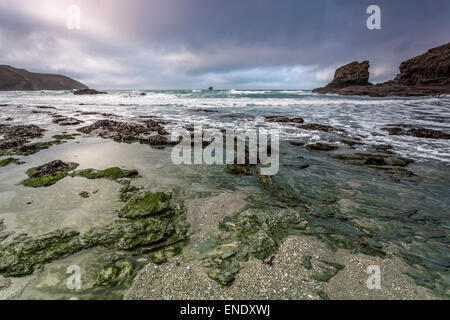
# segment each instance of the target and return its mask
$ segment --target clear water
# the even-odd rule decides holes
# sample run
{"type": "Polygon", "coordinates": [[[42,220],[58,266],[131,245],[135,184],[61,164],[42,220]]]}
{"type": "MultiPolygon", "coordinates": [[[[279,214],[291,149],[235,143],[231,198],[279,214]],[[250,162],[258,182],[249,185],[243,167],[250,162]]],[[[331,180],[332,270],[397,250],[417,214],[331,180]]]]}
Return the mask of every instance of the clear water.
{"type": "MultiPolygon", "coordinates": [[[[450,184],[450,141],[389,135],[380,129],[387,124],[410,124],[450,133],[450,96],[419,98],[376,98],[317,95],[307,91],[242,91],[238,90],[216,91],[195,90],[161,91],[148,90],[145,97],[140,95],[141,91],[111,91],[107,95],[87,96],[75,96],[69,91],[49,92],[0,92],[0,104],[9,104],[0,108],[0,120],[10,117],[14,118],[13,124],[36,124],[48,129],[46,139],[61,131],[75,132],[76,128],[87,125],[106,117],[99,115],[80,115],[81,112],[111,113],[121,117],[111,118],[121,121],[138,121],[147,115],[170,121],[166,129],[180,128],[200,122],[206,127],[228,128],[278,127],[281,131],[280,161],[282,165],[275,181],[315,205],[326,215],[329,209],[338,209],[341,215],[332,218],[314,217],[316,224],[343,234],[357,234],[360,226],[375,229],[373,237],[387,247],[413,255],[419,264],[441,275],[444,283],[449,284],[450,252],[449,240],[450,184]],[[391,144],[395,154],[413,159],[414,163],[407,167],[417,175],[411,178],[399,178],[364,167],[355,166],[335,160],[326,153],[311,152],[288,144],[292,140],[304,142],[329,141],[336,142],[353,137],[361,138],[365,145],[357,145],[353,152],[369,149],[371,145],[391,144]],[[318,123],[344,129],[347,133],[326,133],[302,130],[288,125],[264,122],[264,116],[279,115],[304,118],[305,123],[318,123]],[[33,113],[32,110],[49,111],[83,120],[83,124],[71,127],[61,127],[53,123],[50,115],[33,113]],[[298,170],[289,164],[309,163],[308,169],[298,170]],[[410,218],[405,217],[405,213],[416,209],[419,214],[410,218]],[[332,205],[324,205],[322,201],[334,198],[338,200],[332,205]],[[36,106],[52,106],[57,110],[35,109],[36,106]],[[219,112],[204,112],[205,108],[219,112]]],[[[109,181],[88,182],[77,178],[67,178],[48,188],[42,189],[29,189],[20,185],[28,168],[58,159],[80,163],[80,168],[92,167],[99,169],[115,166],[138,169],[142,177],[136,183],[152,190],[165,190],[182,189],[187,197],[197,197],[205,193],[215,193],[231,190],[244,193],[253,198],[264,197],[264,193],[254,177],[237,177],[224,173],[224,166],[188,165],[176,166],[170,162],[170,149],[158,150],[140,144],[118,144],[111,141],[92,137],[77,137],[77,139],[24,158],[26,164],[19,166],[11,165],[0,169],[0,218],[5,218],[8,229],[36,234],[62,227],[71,227],[83,232],[93,226],[108,223],[117,217],[114,210],[120,207],[118,200],[118,185],[109,181]],[[78,192],[100,190],[95,197],[86,200],[79,197],[78,192]]]]}

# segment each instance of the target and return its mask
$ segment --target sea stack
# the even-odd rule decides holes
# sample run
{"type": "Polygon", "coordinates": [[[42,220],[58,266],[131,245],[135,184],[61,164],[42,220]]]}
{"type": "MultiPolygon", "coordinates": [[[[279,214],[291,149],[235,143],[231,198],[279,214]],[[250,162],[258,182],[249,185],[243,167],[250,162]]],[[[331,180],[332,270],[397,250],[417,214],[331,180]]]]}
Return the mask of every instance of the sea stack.
{"type": "Polygon", "coordinates": [[[401,63],[400,68],[400,72],[395,79],[382,83],[372,85],[368,82],[369,74],[369,62],[365,61],[361,63],[353,62],[337,69],[333,81],[323,88],[318,88],[313,90],[314,93],[327,94],[354,95],[378,97],[393,96],[424,96],[431,95],[450,94],[450,43],[434,48],[423,54],[401,63]]]}

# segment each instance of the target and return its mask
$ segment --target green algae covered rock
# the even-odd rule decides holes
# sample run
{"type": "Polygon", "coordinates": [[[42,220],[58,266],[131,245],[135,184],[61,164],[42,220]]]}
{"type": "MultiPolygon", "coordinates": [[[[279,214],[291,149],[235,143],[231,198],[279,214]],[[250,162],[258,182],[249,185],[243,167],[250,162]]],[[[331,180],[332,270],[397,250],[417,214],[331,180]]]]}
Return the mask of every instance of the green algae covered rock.
{"type": "Polygon", "coordinates": [[[171,195],[160,192],[154,193],[147,193],[143,195],[134,197],[130,199],[124,207],[120,210],[119,215],[120,218],[134,219],[146,217],[164,213],[172,209],[171,204],[170,206],[171,195]]]}
{"type": "Polygon", "coordinates": [[[179,243],[181,244],[176,244],[162,249],[157,251],[151,252],[149,255],[150,260],[154,263],[156,264],[160,264],[164,263],[168,261],[172,258],[178,255],[182,252],[183,244],[179,243]]]}
{"type": "Polygon", "coordinates": [[[212,264],[213,266],[208,272],[208,276],[216,281],[222,285],[227,286],[232,284],[236,276],[239,272],[241,268],[238,262],[234,260],[220,260],[218,263],[212,264]]]}
{"type": "Polygon", "coordinates": [[[123,180],[123,182],[121,182],[123,185],[119,192],[120,192],[120,201],[125,202],[127,202],[133,198],[140,189],[140,188],[137,187],[130,184],[130,180],[123,180]]]}
{"type": "Polygon", "coordinates": [[[25,162],[20,161],[19,159],[13,158],[5,158],[7,159],[0,160],[0,167],[3,167],[8,165],[12,163],[17,164],[15,165],[20,165],[24,163],[25,162]]]}
{"type": "Polygon", "coordinates": [[[83,191],[79,193],[79,196],[86,199],[87,198],[91,197],[90,196],[89,192],[85,191],[83,191]]]}
{"type": "Polygon", "coordinates": [[[71,172],[77,168],[80,165],[76,163],[66,163],[60,160],[56,160],[40,166],[32,168],[26,172],[29,178],[23,182],[23,185],[29,187],[47,187],[52,185],[69,175],[73,177],[76,176],[84,177],[88,179],[97,179],[104,178],[117,181],[117,180],[125,178],[133,178],[138,176],[138,170],[123,170],[117,167],[114,167],[103,170],[88,169],[71,172]]]}
{"type": "Polygon", "coordinates": [[[30,178],[23,182],[23,185],[29,187],[47,187],[54,184],[60,180],[66,177],[70,171],[74,170],[79,165],[76,163],[66,163],[60,160],[56,160],[40,166],[29,169],[26,173],[30,178]]]}
{"type": "Polygon", "coordinates": [[[31,237],[25,234],[21,234],[8,243],[4,244],[0,244],[0,274],[7,276],[22,276],[32,274],[36,266],[41,265],[77,252],[86,247],[80,239],[78,232],[70,229],[62,229],[35,237],[31,237]]]}
{"type": "Polygon", "coordinates": [[[203,261],[203,265],[209,269],[208,276],[223,285],[229,285],[234,281],[235,275],[240,271],[239,261],[246,261],[251,257],[262,260],[266,259],[275,253],[287,235],[301,234],[307,224],[297,211],[291,209],[277,210],[262,210],[251,209],[232,216],[226,217],[220,224],[220,228],[221,234],[202,243],[194,249],[194,257],[203,261]]]}
{"type": "Polygon", "coordinates": [[[322,282],[327,282],[333,277],[341,270],[344,269],[344,266],[338,263],[321,260],[319,261],[323,264],[319,266],[322,270],[322,272],[317,272],[312,274],[311,277],[313,279],[322,282]]]}
{"type": "Polygon", "coordinates": [[[312,265],[311,262],[312,256],[308,255],[306,256],[304,256],[301,265],[302,263],[302,265],[305,269],[310,270],[312,269],[312,265]]]}
{"type": "Polygon", "coordinates": [[[226,172],[230,174],[241,176],[250,176],[253,174],[254,170],[254,166],[245,165],[233,164],[229,164],[226,168],[226,172]]]}
{"type": "Polygon", "coordinates": [[[93,228],[83,236],[83,240],[93,246],[103,246],[107,248],[122,250],[131,250],[143,246],[151,246],[151,245],[162,241],[175,232],[174,227],[170,224],[154,218],[145,218],[147,219],[131,220],[117,220],[106,226],[93,228]]]}
{"type": "Polygon", "coordinates": [[[174,214],[174,216],[168,217],[151,217],[132,220],[117,220],[110,224],[105,226],[92,228],[82,237],[84,242],[90,246],[100,246],[112,249],[130,251],[135,254],[149,252],[182,242],[187,240],[187,229],[184,220],[179,216],[174,214]]]}
{"type": "Polygon", "coordinates": [[[130,285],[132,280],[136,274],[135,267],[132,261],[127,259],[122,259],[124,260],[115,261],[105,265],[103,269],[99,274],[93,286],[103,286],[112,287],[120,285],[130,285]]]}
{"type": "MultiPolygon", "coordinates": [[[[139,189],[131,187],[128,182],[128,188],[134,196],[127,203],[122,211],[129,219],[118,219],[107,225],[93,228],[81,236],[77,231],[66,229],[56,231],[35,237],[31,237],[25,234],[20,235],[8,243],[0,244],[0,274],[7,276],[20,276],[32,274],[36,267],[82,250],[96,247],[123,251],[128,256],[149,253],[152,261],[162,263],[180,253],[188,238],[186,218],[181,206],[168,204],[172,198],[172,194],[156,193],[147,193],[140,199],[146,204],[139,207],[136,194],[139,189]],[[164,213],[149,217],[140,214],[142,208],[153,213],[164,213]]],[[[99,274],[95,282],[97,286],[115,286],[131,280],[135,275],[138,269],[128,259],[121,257],[108,263],[99,274]]],[[[65,174],[69,170],[73,170],[76,164],[66,164],[62,162],[54,162],[43,166],[30,169],[29,175],[38,178],[43,177],[55,179],[65,174]]]]}
{"type": "Polygon", "coordinates": [[[70,140],[74,140],[75,139],[75,135],[76,135],[78,134],[73,135],[67,134],[61,134],[57,135],[54,135],[52,138],[58,141],[70,140]]]}
{"type": "Polygon", "coordinates": [[[96,170],[91,168],[78,171],[74,172],[72,176],[80,176],[89,179],[99,179],[104,178],[114,180],[125,178],[133,178],[138,176],[138,171],[133,169],[134,170],[124,170],[118,167],[113,167],[103,170],[96,170]]]}

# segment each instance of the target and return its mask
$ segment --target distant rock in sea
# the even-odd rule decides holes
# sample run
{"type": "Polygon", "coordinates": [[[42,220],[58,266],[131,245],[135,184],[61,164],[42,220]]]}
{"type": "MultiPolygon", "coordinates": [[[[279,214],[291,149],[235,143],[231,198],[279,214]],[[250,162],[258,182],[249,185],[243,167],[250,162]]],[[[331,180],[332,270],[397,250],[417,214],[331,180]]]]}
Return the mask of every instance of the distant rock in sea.
{"type": "Polygon", "coordinates": [[[106,92],[100,92],[94,89],[90,89],[86,88],[87,89],[83,89],[74,91],[74,94],[77,95],[89,95],[102,94],[106,94],[106,92]]]}
{"type": "Polygon", "coordinates": [[[369,74],[369,62],[365,61],[361,63],[353,62],[337,69],[333,81],[323,88],[318,88],[313,90],[314,93],[326,94],[328,93],[344,95],[357,95],[377,97],[394,96],[424,96],[431,95],[450,94],[450,43],[431,49],[426,53],[403,62],[400,66],[400,72],[395,79],[386,82],[373,85],[368,82],[369,74]]]}
{"type": "Polygon", "coordinates": [[[44,90],[74,90],[87,89],[87,86],[77,81],[62,75],[53,74],[33,73],[23,69],[19,69],[6,65],[0,65],[0,91],[21,91],[44,90]]]}

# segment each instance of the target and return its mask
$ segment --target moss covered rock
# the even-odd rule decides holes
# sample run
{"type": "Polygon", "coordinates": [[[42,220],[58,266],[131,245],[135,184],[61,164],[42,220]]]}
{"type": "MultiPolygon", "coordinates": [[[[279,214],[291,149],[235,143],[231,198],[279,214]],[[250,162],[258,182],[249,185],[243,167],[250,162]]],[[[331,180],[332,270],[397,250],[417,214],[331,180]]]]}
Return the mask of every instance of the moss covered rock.
{"type": "Polygon", "coordinates": [[[313,279],[322,282],[327,282],[333,277],[341,270],[344,269],[344,266],[338,263],[325,261],[323,260],[319,260],[322,264],[319,266],[322,270],[322,272],[317,272],[312,274],[311,277],[313,279]]]}
{"type": "Polygon", "coordinates": [[[0,160],[0,167],[3,167],[13,163],[17,165],[20,165],[24,163],[18,159],[14,158],[5,158],[7,159],[0,160]]]}
{"type": "Polygon", "coordinates": [[[83,236],[83,240],[90,246],[100,246],[112,249],[132,251],[134,253],[140,253],[149,252],[178,243],[187,239],[186,232],[186,227],[176,217],[168,218],[156,218],[150,217],[146,218],[133,220],[117,220],[107,226],[93,228],[83,236]]]}
{"type": "Polygon", "coordinates": [[[83,198],[85,198],[85,199],[90,197],[90,193],[86,191],[83,191],[79,193],[79,196],[83,198]]]}
{"type": "Polygon", "coordinates": [[[125,259],[117,261],[105,265],[103,269],[98,276],[95,282],[94,286],[104,286],[111,287],[121,285],[130,285],[132,280],[136,273],[134,263],[130,260],[125,259]]]}
{"type": "Polygon", "coordinates": [[[220,224],[220,229],[221,233],[218,237],[212,238],[196,247],[194,251],[197,259],[203,260],[203,265],[209,269],[208,274],[209,276],[223,285],[228,285],[232,283],[235,276],[240,270],[239,262],[247,260],[252,257],[262,260],[266,259],[275,253],[286,236],[292,234],[299,234],[304,229],[306,225],[298,212],[292,209],[282,210],[262,210],[250,209],[241,213],[225,218],[220,224]]]}
{"type": "Polygon", "coordinates": [[[25,234],[21,234],[6,244],[0,244],[0,274],[7,276],[20,276],[32,274],[36,266],[38,266],[66,256],[82,250],[85,246],[80,239],[77,231],[66,229],[58,230],[36,237],[31,237],[25,234]]]}
{"type": "Polygon", "coordinates": [[[72,176],[78,176],[83,177],[89,179],[99,179],[104,178],[114,180],[125,178],[133,178],[138,176],[138,171],[133,169],[134,170],[124,170],[118,167],[114,167],[103,170],[96,170],[91,168],[78,171],[74,172],[72,176]]]}
{"type": "Polygon", "coordinates": [[[123,218],[134,219],[146,217],[164,213],[168,211],[172,208],[170,204],[171,195],[160,192],[154,193],[147,193],[143,195],[132,197],[127,203],[119,212],[119,217],[123,218]]]}
{"type": "Polygon", "coordinates": [[[78,165],[77,163],[66,163],[60,160],[55,160],[44,165],[36,167],[30,169],[25,173],[30,177],[22,183],[23,185],[29,187],[46,187],[54,184],[68,175],[69,171],[75,170],[78,165]]]}

